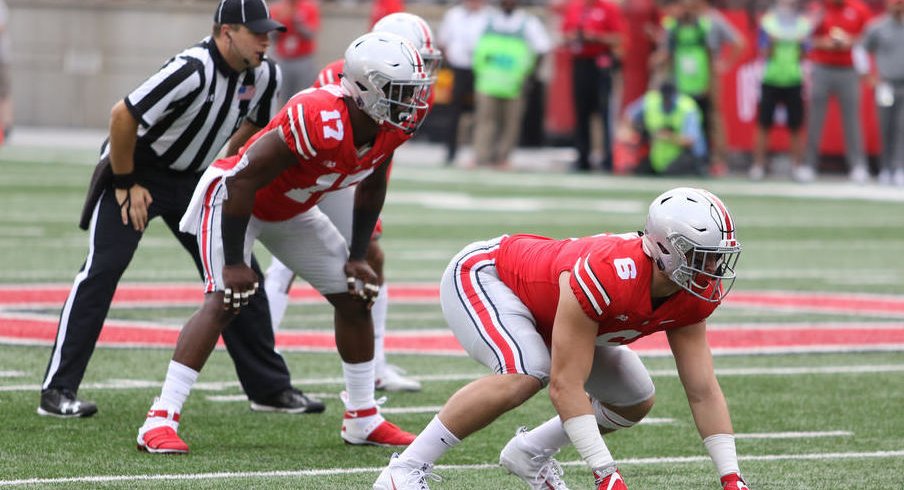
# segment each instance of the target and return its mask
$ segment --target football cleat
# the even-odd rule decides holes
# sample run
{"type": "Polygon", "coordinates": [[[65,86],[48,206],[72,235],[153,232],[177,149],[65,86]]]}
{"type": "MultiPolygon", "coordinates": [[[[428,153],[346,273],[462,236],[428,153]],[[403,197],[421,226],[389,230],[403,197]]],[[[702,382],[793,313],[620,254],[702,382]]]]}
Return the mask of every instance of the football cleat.
{"type": "Polygon", "coordinates": [[[87,401],[79,400],[74,392],[64,389],[50,389],[42,391],[39,407],[37,409],[37,413],[42,416],[51,416],[61,418],[89,417],[93,415],[97,412],[97,407],[95,403],[87,401]]]}
{"type": "Polygon", "coordinates": [[[300,390],[290,387],[261,402],[251,400],[251,410],[261,412],[274,412],[295,414],[302,413],[322,413],[325,409],[324,403],[318,399],[307,396],[300,390]]]}
{"type": "Polygon", "coordinates": [[[187,444],[181,439],[173,428],[167,425],[163,425],[143,432],[139,432],[137,440],[137,445],[138,449],[149,453],[162,454],[184,454],[190,452],[187,444]]]}
{"type": "Polygon", "coordinates": [[[743,479],[740,474],[736,473],[732,473],[721,477],[720,479],[723,490],[749,490],[749,487],[743,479]]]}
{"type": "Polygon", "coordinates": [[[427,480],[439,481],[443,480],[440,476],[432,473],[432,464],[424,464],[420,466],[405,463],[401,461],[397,453],[392,455],[390,462],[379,475],[372,488],[375,490],[429,490],[427,480]]]}
{"type": "Polygon", "coordinates": [[[526,428],[520,427],[513,438],[508,442],[501,452],[499,463],[511,473],[525,481],[532,490],[567,490],[567,486],[562,479],[563,470],[557,461],[552,457],[559,450],[543,450],[533,447],[525,440],[526,428]]]}
{"type": "MultiPolygon", "coordinates": [[[[416,436],[387,421],[380,415],[378,407],[384,403],[387,398],[381,397],[376,403],[374,407],[354,410],[346,409],[341,430],[341,436],[347,444],[358,445],[399,446],[406,446],[413,442],[416,436]]],[[[348,396],[346,392],[342,392],[340,396],[343,402],[347,402],[348,396]]]]}
{"type": "Polygon", "coordinates": [[[405,371],[394,365],[386,364],[376,372],[375,389],[391,392],[417,392],[422,389],[421,384],[417,381],[409,377],[404,376],[405,371]]]}
{"type": "Polygon", "coordinates": [[[595,481],[597,486],[597,490],[629,490],[618,470],[615,466],[610,466],[608,467],[594,470],[595,481]]]}

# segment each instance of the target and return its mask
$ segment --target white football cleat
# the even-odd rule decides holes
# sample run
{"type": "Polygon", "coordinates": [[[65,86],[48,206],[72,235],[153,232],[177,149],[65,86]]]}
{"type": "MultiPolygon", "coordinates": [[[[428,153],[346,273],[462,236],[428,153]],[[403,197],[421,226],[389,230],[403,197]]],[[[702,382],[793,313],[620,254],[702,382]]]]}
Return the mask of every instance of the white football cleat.
{"type": "MultiPolygon", "coordinates": [[[[399,446],[407,446],[414,441],[416,435],[408,432],[388,421],[380,414],[379,408],[387,399],[382,396],[373,407],[365,409],[346,410],[343,416],[343,421],[340,435],[347,444],[354,445],[399,446]]],[[[344,390],[339,396],[347,407],[348,395],[344,390]]]]}
{"type": "Polygon", "coordinates": [[[422,390],[421,383],[409,377],[403,376],[404,370],[396,366],[390,364],[386,364],[376,372],[375,387],[378,390],[382,390],[392,392],[417,392],[422,390]]]}
{"type": "Polygon", "coordinates": [[[432,464],[424,464],[420,466],[413,464],[407,464],[401,461],[397,453],[392,455],[390,462],[383,470],[375,482],[372,488],[375,490],[429,490],[427,480],[442,481],[441,476],[432,473],[432,464]]]}
{"type": "Polygon", "coordinates": [[[567,486],[561,477],[564,472],[558,462],[552,457],[559,450],[540,449],[532,446],[525,440],[526,428],[520,427],[513,438],[508,442],[501,452],[499,463],[510,472],[525,481],[532,490],[567,490],[567,486]]]}

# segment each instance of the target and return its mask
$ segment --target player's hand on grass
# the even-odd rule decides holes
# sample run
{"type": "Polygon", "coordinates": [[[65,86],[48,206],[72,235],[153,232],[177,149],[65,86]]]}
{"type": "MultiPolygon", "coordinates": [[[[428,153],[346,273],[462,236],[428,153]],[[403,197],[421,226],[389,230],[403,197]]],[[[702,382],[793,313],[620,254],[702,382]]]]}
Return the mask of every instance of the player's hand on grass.
{"type": "Polygon", "coordinates": [[[238,313],[241,307],[248,304],[252,296],[256,293],[259,286],[259,279],[257,275],[248,265],[242,263],[235,265],[227,265],[223,267],[224,294],[223,303],[224,309],[238,313]]]}
{"type": "Polygon", "coordinates": [[[721,477],[721,483],[723,490],[749,490],[749,487],[743,479],[740,474],[735,473],[731,473],[721,477]]]}
{"type": "Polygon", "coordinates": [[[364,260],[349,260],[344,267],[347,279],[348,291],[352,296],[358,297],[367,302],[369,307],[372,305],[378,294],[380,289],[378,277],[370,265],[364,260]]]}
{"type": "Polygon", "coordinates": [[[123,225],[128,225],[130,221],[133,227],[136,231],[143,232],[147,226],[148,220],[148,208],[153,200],[149,191],[139,184],[134,184],[128,189],[115,189],[115,196],[120,208],[122,221],[123,225]]]}

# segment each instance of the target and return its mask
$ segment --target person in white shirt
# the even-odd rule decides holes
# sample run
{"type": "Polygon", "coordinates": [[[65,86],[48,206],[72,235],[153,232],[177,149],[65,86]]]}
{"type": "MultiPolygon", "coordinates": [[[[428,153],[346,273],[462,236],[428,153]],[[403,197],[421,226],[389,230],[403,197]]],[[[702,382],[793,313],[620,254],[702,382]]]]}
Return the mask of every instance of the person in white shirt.
{"type": "Polygon", "coordinates": [[[458,128],[462,113],[472,111],[474,102],[473,52],[480,37],[483,33],[489,16],[494,12],[493,8],[486,5],[484,0],[463,0],[463,2],[449,9],[444,16],[437,35],[438,44],[445,57],[445,64],[452,70],[453,76],[452,98],[450,103],[451,111],[446,143],[447,150],[446,161],[447,165],[453,164],[457,155],[458,143],[458,128]]]}

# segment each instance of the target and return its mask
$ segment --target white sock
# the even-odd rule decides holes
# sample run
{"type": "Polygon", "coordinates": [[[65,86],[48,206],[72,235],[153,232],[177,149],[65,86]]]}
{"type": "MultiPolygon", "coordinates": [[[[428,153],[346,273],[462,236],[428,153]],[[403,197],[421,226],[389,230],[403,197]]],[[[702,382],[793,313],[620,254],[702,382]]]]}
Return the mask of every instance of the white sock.
{"type": "Polygon", "coordinates": [[[374,393],[375,387],[375,383],[374,360],[352,364],[344,362],[342,364],[348,398],[346,405],[347,410],[355,410],[373,408],[376,404],[374,393]]]}
{"type": "Polygon", "coordinates": [[[151,406],[150,412],[159,411],[161,416],[147,417],[140,432],[163,425],[168,425],[177,431],[179,424],[173,416],[182,412],[182,407],[188,396],[198,376],[198,372],[180,363],[170,360],[166,377],[160,395],[151,406]]]}
{"type": "Polygon", "coordinates": [[[433,464],[437,460],[448,450],[456,446],[460,441],[457,437],[450,432],[440,420],[437,414],[416,438],[402,453],[399,457],[400,462],[413,463],[419,466],[425,463],[433,464]]]}
{"type": "Polygon", "coordinates": [[[384,345],[388,305],[388,294],[387,285],[384,283],[381,287],[378,295],[376,298],[371,310],[373,320],[374,332],[374,351],[375,371],[378,373],[385,369],[386,361],[384,345]]]}
{"type": "Polygon", "coordinates": [[[264,288],[268,298],[268,303],[271,316],[272,327],[274,332],[278,331],[286,312],[289,300],[289,290],[295,274],[276,258],[273,257],[270,265],[265,274],[264,288]]]}
{"type": "Polygon", "coordinates": [[[534,447],[544,450],[557,450],[571,443],[568,435],[565,431],[560,418],[556,416],[525,434],[524,440],[534,447]]]}

